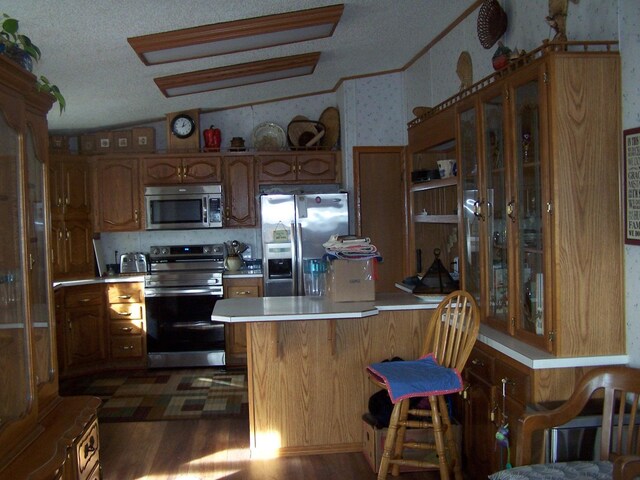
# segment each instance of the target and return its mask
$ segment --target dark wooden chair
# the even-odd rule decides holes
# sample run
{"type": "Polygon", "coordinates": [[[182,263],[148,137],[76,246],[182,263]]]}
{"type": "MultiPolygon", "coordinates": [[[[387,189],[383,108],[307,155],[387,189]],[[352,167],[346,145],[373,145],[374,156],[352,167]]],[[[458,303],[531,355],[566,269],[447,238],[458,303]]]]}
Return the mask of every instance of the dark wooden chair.
{"type": "MultiPolygon", "coordinates": [[[[462,480],[462,472],[460,456],[451,423],[445,395],[429,395],[429,408],[410,408],[410,398],[401,399],[394,404],[378,476],[379,480],[385,480],[389,469],[392,465],[392,475],[397,476],[401,465],[440,469],[441,480],[449,480],[451,470],[457,480],[462,480]],[[434,442],[405,442],[405,433],[408,428],[433,429],[434,442]],[[437,461],[433,462],[403,458],[403,452],[405,448],[436,451],[437,461]]],[[[462,291],[455,291],[444,298],[433,313],[426,335],[421,358],[432,353],[438,365],[461,372],[475,343],[480,325],[479,309],[475,300],[469,293],[462,291]]],[[[386,384],[370,374],[370,379],[380,387],[389,389],[386,384]]]]}
{"type": "Polygon", "coordinates": [[[518,448],[516,454],[516,464],[520,467],[495,473],[490,478],[494,480],[521,479],[538,474],[545,469],[578,469],[581,473],[581,478],[597,478],[588,476],[588,470],[598,471],[600,475],[606,474],[617,480],[626,480],[640,475],[640,444],[638,406],[640,398],[640,370],[621,366],[597,368],[587,373],[581,380],[570,398],[559,407],[550,411],[524,414],[519,420],[518,439],[518,448]],[[600,426],[600,442],[597,450],[599,462],[562,462],[555,464],[532,464],[532,446],[536,446],[533,433],[567,423],[582,412],[588,401],[595,396],[602,401],[602,422],[600,426]]]}

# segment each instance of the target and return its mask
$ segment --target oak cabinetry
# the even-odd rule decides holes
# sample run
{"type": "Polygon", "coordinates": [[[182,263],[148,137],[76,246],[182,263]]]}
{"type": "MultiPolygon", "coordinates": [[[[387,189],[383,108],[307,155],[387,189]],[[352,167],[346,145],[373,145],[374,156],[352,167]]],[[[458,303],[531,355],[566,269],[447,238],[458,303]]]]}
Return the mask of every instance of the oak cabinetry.
{"type": "Polygon", "coordinates": [[[256,218],[256,195],[255,172],[254,157],[242,155],[237,156],[233,155],[225,155],[222,162],[223,176],[223,185],[224,227],[254,227],[257,225],[256,218]]]}
{"type": "Polygon", "coordinates": [[[142,366],[146,366],[146,336],[145,307],[142,283],[115,283],[107,285],[108,312],[110,353],[111,363],[124,363],[142,366]]]}
{"type": "MultiPolygon", "coordinates": [[[[240,323],[238,324],[227,324],[225,330],[226,358],[228,364],[246,364],[247,345],[246,334],[246,324],[240,323]]],[[[224,298],[250,298],[262,296],[262,278],[225,278],[224,283],[225,291],[224,298]]]]}
{"type": "Polygon", "coordinates": [[[50,252],[45,242],[49,227],[49,199],[46,195],[48,178],[48,138],[46,117],[54,98],[36,89],[36,77],[0,55],[0,199],[0,338],[0,369],[3,373],[0,391],[0,478],[32,478],[33,472],[38,472],[39,478],[78,477],[67,473],[66,456],[80,433],[95,417],[100,400],[90,397],[71,397],[63,399],[58,395],[58,374],[56,353],[50,252]]]}
{"type": "MultiPolygon", "coordinates": [[[[464,208],[463,229],[464,247],[463,286],[478,299],[485,323],[560,357],[617,354],[625,352],[624,326],[622,225],[620,210],[619,158],[620,118],[620,70],[618,53],[606,50],[581,52],[542,50],[532,52],[525,65],[457,105],[458,145],[464,208]]],[[[590,45],[589,50],[598,50],[598,46],[590,45]]]]}
{"type": "Polygon", "coordinates": [[[90,371],[105,363],[107,359],[107,347],[105,338],[104,305],[104,299],[103,286],[98,284],[63,288],[64,308],[61,315],[58,319],[58,334],[61,338],[60,371],[62,376],[90,371]]]}
{"type": "Polygon", "coordinates": [[[52,274],[55,279],[67,278],[82,275],[92,275],[94,271],[94,257],[92,245],[91,194],[90,168],[86,158],[75,155],[55,155],[51,158],[48,171],[51,212],[51,248],[52,274]]]}
{"type": "Polygon", "coordinates": [[[130,156],[114,157],[110,156],[109,158],[94,157],[95,169],[94,183],[96,190],[96,201],[95,230],[99,232],[130,231],[136,231],[141,229],[144,223],[142,217],[142,201],[139,172],[139,158],[130,156]]]}
{"type": "Polygon", "coordinates": [[[277,154],[261,155],[256,156],[258,182],[264,184],[301,183],[331,183],[339,181],[338,175],[339,167],[336,152],[309,152],[305,153],[289,152],[281,152],[277,154]]]}
{"type": "Polygon", "coordinates": [[[145,157],[141,158],[142,180],[143,185],[153,185],[176,184],[180,183],[189,184],[204,184],[219,183],[221,180],[221,160],[220,156],[196,154],[192,155],[173,156],[167,155],[158,155],[151,157],[145,157]]]}

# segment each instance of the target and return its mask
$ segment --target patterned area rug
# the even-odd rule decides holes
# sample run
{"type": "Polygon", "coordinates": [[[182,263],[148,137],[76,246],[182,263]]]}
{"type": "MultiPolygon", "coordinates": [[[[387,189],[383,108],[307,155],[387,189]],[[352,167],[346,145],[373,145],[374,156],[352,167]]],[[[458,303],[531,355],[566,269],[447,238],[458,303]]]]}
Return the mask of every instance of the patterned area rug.
{"type": "Polygon", "coordinates": [[[76,383],[72,388],[64,388],[61,383],[61,392],[67,391],[66,394],[82,394],[100,397],[103,402],[98,414],[99,422],[155,421],[216,418],[221,416],[246,414],[248,410],[246,375],[242,372],[225,372],[213,369],[181,369],[179,370],[154,370],[116,375],[95,376],[85,380],[84,385],[76,383]]]}

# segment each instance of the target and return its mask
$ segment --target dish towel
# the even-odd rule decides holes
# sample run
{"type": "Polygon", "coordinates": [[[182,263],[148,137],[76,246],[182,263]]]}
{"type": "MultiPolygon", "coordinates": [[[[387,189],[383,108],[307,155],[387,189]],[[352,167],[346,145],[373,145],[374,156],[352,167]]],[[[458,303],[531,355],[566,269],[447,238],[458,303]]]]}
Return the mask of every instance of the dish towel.
{"type": "Polygon", "coordinates": [[[391,400],[394,404],[403,399],[414,397],[423,397],[433,395],[440,395],[458,392],[462,390],[463,384],[460,374],[456,369],[447,368],[438,364],[433,354],[429,354],[417,360],[374,363],[367,367],[367,371],[384,383],[387,387],[391,400]]]}

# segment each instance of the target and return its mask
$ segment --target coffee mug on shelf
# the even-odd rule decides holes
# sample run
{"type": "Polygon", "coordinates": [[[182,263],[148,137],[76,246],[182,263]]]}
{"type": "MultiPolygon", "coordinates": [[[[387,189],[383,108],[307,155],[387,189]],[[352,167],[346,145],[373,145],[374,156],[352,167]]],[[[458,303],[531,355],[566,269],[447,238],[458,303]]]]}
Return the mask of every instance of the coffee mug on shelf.
{"type": "Polygon", "coordinates": [[[437,161],[438,168],[439,172],[441,178],[447,178],[456,175],[456,161],[452,159],[446,159],[437,161]]]}

